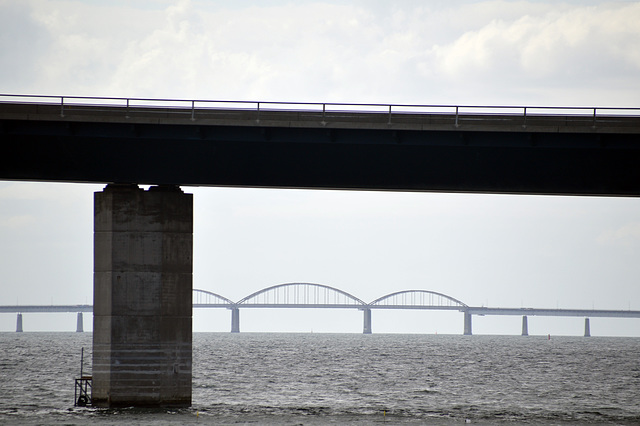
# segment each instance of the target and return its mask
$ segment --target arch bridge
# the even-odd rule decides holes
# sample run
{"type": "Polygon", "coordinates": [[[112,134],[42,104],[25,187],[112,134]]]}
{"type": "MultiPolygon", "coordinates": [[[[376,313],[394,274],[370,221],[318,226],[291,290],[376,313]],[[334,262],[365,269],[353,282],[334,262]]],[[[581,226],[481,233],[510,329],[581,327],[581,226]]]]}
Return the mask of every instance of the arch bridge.
{"type": "Polygon", "coordinates": [[[495,308],[470,306],[460,300],[448,295],[433,291],[419,289],[398,291],[384,295],[368,303],[345,291],[325,285],[312,283],[287,283],[267,287],[251,294],[236,302],[215,293],[198,289],[193,289],[193,308],[226,308],[232,311],[231,332],[240,332],[240,321],[239,312],[240,308],[304,308],[327,309],[357,309],[363,311],[363,334],[372,334],[371,311],[387,309],[456,311],[464,313],[464,323],[463,334],[472,335],[472,316],[503,315],[522,316],[522,335],[528,335],[528,316],[556,316],[585,317],[584,336],[590,336],[589,317],[630,318],[640,318],[640,311],[624,310],[568,309],[525,308],[495,308]]]}
{"type": "Polygon", "coordinates": [[[425,309],[448,310],[464,310],[469,307],[459,300],[447,295],[433,291],[423,290],[405,290],[385,295],[368,304],[370,308],[383,309],[425,309]]]}
{"type": "MultiPolygon", "coordinates": [[[[407,290],[390,293],[367,303],[361,299],[345,291],[326,285],[310,283],[285,283],[264,288],[245,297],[236,302],[222,295],[202,289],[192,289],[192,308],[220,308],[232,310],[231,332],[240,332],[240,308],[304,308],[327,309],[356,309],[364,312],[363,334],[372,334],[371,311],[377,309],[429,310],[456,311],[464,313],[464,335],[472,335],[472,315],[484,316],[489,315],[497,315],[522,316],[522,335],[528,335],[528,316],[556,316],[585,317],[584,336],[590,336],[589,317],[630,318],[640,318],[640,311],[624,310],[520,308],[495,308],[470,306],[457,299],[445,294],[427,290],[407,290]]],[[[16,331],[23,331],[22,313],[77,312],[77,332],[84,332],[82,312],[93,312],[93,305],[15,305],[13,306],[0,306],[0,313],[17,313],[16,331]]]]}
{"type": "Polygon", "coordinates": [[[255,292],[235,302],[225,297],[205,290],[193,289],[193,308],[226,308],[232,311],[231,332],[236,333],[240,331],[240,321],[239,312],[240,308],[304,308],[327,309],[357,309],[363,311],[364,317],[363,334],[372,334],[371,319],[371,309],[411,309],[434,310],[452,310],[465,312],[465,319],[468,306],[459,300],[447,295],[433,291],[421,290],[408,290],[391,293],[378,298],[369,303],[345,291],[327,285],[312,283],[286,283],[268,287],[255,292]]]}

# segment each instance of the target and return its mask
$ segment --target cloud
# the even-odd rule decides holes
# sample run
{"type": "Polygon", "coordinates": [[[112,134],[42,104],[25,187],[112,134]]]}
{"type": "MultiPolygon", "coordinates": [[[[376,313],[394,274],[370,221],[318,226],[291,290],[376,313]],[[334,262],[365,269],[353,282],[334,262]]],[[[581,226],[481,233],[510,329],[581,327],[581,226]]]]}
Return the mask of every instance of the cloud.
{"type": "Polygon", "coordinates": [[[79,198],[85,195],[88,189],[93,188],[101,188],[101,185],[70,185],[62,183],[47,183],[25,182],[0,182],[0,202],[9,203],[19,201],[38,201],[47,200],[48,202],[53,201],[63,204],[79,198]]]}
{"type": "Polygon", "coordinates": [[[514,19],[494,19],[479,29],[466,32],[451,43],[435,47],[436,62],[441,72],[451,81],[468,81],[472,84],[485,84],[492,90],[540,91],[550,98],[570,97],[581,100],[591,97],[593,102],[614,102],[615,97],[628,104],[637,102],[637,95],[640,84],[637,77],[640,70],[640,28],[637,24],[640,20],[640,4],[628,4],[614,5],[608,4],[595,7],[564,7],[559,10],[550,9],[536,15],[524,14],[514,19]],[[591,88],[609,90],[611,99],[594,99],[591,88]],[[625,91],[637,94],[628,98],[621,95],[625,91]],[[579,96],[580,91],[588,96],[579,96]]]}
{"type": "Polygon", "coordinates": [[[300,99],[340,82],[355,82],[354,77],[365,72],[366,63],[354,67],[354,57],[361,57],[375,40],[376,25],[370,25],[371,16],[365,10],[350,6],[315,3],[272,7],[253,6],[241,9],[222,9],[212,13],[196,8],[190,2],[182,2],[178,6],[167,8],[163,22],[155,21],[153,28],[128,44],[123,59],[112,79],[113,87],[126,92],[136,90],[149,93],[164,85],[168,91],[179,90],[192,96],[222,98],[273,98],[277,92],[279,99],[300,99]],[[139,78],[146,73],[146,79],[139,78]]]}
{"type": "Polygon", "coordinates": [[[0,3],[0,15],[8,24],[0,28],[6,91],[122,96],[347,102],[636,105],[640,89],[640,26],[640,3],[589,3],[594,5],[533,1],[484,1],[435,3],[407,2],[392,5],[382,2],[247,2],[231,4],[183,1],[166,2],[129,2],[91,3],[75,1],[0,3]]]}
{"type": "Polygon", "coordinates": [[[30,10],[27,4],[20,2],[0,1],[0,81],[4,88],[19,87],[25,87],[40,77],[39,56],[45,54],[50,47],[51,36],[31,15],[30,10]]]}
{"type": "Polygon", "coordinates": [[[37,183],[15,182],[0,182],[0,200],[3,202],[8,202],[22,200],[32,200],[51,199],[54,195],[52,192],[47,190],[47,187],[37,183]]]}
{"type": "Polygon", "coordinates": [[[597,241],[600,244],[608,246],[637,247],[640,243],[640,222],[631,222],[617,228],[605,231],[598,236],[597,241]]]}
{"type": "Polygon", "coordinates": [[[15,229],[25,228],[31,225],[36,222],[36,218],[30,215],[22,215],[20,216],[12,216],[4,217],[0,216],[0,228],[15,229]]]}

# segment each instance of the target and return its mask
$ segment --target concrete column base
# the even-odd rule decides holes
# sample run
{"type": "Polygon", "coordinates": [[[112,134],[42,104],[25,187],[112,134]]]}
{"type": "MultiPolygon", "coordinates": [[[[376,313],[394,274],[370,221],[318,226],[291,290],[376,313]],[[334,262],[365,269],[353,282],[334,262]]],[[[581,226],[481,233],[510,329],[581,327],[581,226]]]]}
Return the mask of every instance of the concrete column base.
{"type": "Polygon", "coordinates": [[[94,295],[92,404],[101,407],[152,407],[157,406],[186,407],[191,405],[192,353],[192,278],[193,202],[191,194],[185,194],[177,187],[152,187],[147,192],[134,185],[108,185],[103,192],[95,192],[94,251],[94,295]]]}

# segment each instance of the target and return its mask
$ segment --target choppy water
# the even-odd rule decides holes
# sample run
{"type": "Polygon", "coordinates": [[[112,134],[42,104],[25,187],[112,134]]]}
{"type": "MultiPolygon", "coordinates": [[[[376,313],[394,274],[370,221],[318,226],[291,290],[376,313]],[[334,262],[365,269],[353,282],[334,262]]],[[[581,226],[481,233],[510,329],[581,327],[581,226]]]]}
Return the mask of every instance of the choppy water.
{"type": "Polygon", "coordinates": [[[80,348],[85,347],[85,355],[90,361],[91,333],[0,333],[0,424],[305,424],[346,423],[485,424],[508,423],[550,424],[640,424],[640,338],[610,338],[490,336],[299,334],[247,334],[194,333],[193,409],[181,410],[111,410],[73,407],[73,379],[79,375],[80,348]]]}

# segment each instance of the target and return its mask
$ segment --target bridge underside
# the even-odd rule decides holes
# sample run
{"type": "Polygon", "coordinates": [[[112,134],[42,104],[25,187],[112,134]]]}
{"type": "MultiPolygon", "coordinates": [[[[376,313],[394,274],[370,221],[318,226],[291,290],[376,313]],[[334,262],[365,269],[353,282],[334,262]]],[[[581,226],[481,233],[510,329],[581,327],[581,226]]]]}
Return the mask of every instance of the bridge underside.
{"type": "Polygon", "coordinates": [[[0,128],[4,152],[0,160],[0,180],[18,180],[211,186],[424,191],[614,196],[640,196],[640,146],[635,128],[626,132],[601,132],[589,126],[575,130],[512,126],[506,129],[457,127],[396,128],[392,125],[368,127],[362,124],[350,128],[323,126],[318,122],[297,124],[248,120],[213,125],[186,120],[165,124],[145,121],[117,122],[83,118],[81,122],[63,118],[45,120],[23,119],[5,119],[0,113],[0,128]]]}

